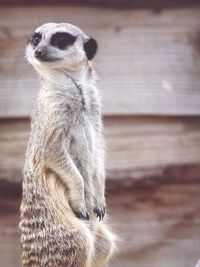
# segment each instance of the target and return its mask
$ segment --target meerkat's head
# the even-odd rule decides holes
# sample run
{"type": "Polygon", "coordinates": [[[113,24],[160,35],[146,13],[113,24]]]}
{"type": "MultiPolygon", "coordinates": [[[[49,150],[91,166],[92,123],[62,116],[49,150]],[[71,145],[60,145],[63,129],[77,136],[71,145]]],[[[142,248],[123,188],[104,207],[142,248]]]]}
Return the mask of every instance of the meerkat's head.
{"type": "Polygon", "coordinates": [[[54,69],[69,69],[75,70],[78,65],[79,67],[81,63],[92,59],[96,53],[97,47],[97,42],[92,38],[88,36],[79,28],[71,24],[67,23],[48,23],[39,27],[35,30],[27,44],[26,51],[26,58],[39,72],[43,70],[47,71],[49,68],[54,69]]]}

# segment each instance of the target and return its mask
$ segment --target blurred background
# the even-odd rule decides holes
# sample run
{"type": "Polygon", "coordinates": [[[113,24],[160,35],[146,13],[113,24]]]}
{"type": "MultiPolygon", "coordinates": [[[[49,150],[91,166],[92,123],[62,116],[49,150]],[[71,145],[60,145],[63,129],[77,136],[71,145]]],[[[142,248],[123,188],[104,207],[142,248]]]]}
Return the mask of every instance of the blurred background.
{"type": "Polygon", "coordinates": [[[174,0],[165,1],[157,0],[95,0],[57,1],[49,0],[43,1],[35,0],[0,0],[0,267],[21,267],[18,223],[21,192],[22,171],[27,140],[30,128],[29,117],[33,100],[39,87],[38,79],[34,70],[29,66],[24,57],[25,44],[30,35],[37,26],[46,22],[69,22],[79,26],[98,41],[99,51],[94,61],[99,77],[98,86],[103,98],[103,108],[107,154],[106,166],[107,172],[107,202],[111,225],[120,238],[118,254],[108,266],[115,267],[194,267],[200,257],[200,1],[174,0]]]}

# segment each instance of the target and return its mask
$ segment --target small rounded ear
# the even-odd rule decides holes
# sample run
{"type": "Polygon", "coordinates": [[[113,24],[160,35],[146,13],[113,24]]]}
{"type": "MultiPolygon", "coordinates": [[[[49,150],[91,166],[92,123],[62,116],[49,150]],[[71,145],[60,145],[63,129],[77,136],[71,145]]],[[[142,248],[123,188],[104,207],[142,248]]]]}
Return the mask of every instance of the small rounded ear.
{"type": "Polygon", "coordinates": [[[95,56],[97,49],[97,42],[92,38],[91,38],[85,43],[84,44],[84,48],[86,55],[88,59],[89,60],[90,60],[95,56]]]}

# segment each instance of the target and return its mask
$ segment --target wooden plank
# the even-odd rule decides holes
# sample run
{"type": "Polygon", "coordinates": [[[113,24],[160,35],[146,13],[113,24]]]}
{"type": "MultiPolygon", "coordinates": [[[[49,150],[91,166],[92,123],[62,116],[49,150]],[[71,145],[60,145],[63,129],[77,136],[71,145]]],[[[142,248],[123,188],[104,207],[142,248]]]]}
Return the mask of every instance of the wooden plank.
{"type": "MultiPolygon", "coordinates": [[[[107,158],[106,162],[107,174],[108,179],[115,184],[119,181],[124,180],[126,176],[128,185],[145,177],[164,177],[167,179],[188,176],[192,179],[199,180],[200,148],[200,122],[199,118],[182,118],[128,117],[105,117],[105,133],[107,148],[107,158]],[[186,168],[181,171],[171,169],[173,166],[194,165],[197,165],[196,169],[192,168],[193,172],[186,168]]],[[[15,182],[21,182],[21,172],[24,162],[24,155],[29,132],[29,124],[28,120],[5,120],[0,122],[0,149],[1,153],[0,168],[0,180],[4,180],[15,182]]]]}
{"type": "Polygon", "coordinates": [[[198,192],[200,184],[165,184],[161,182],[156,185],[152,188],[146,188],[146,189],[124,192],[119,189],[118,193],[114,195],[111,193],[108,197],[108,205],[111,215],[111,222],[115,229],[121,239],[119,243],[119,255],[115,260],[111,266],[120,267],[170,267],[168,266],[178,267],[195,266],[199,257],[200,239],[200,233],[198,229],[200,224],[200,216],[198,215],[199,203],[194,203],[199,200],[198,192]]]}
{"type": "Polygon", "coordinates": [[[200,148],[198,145],[200,130],[200,123],[199,119],[181,118],[183,119],[176,118],[172,119],[168,118],[134,118],[130,117],[116,118],[105,118],[105,131],[108,149],[108,156],[110,169],[118,171],[125,169],[128,170],[134,167],[136,169],[148,168],[173,164],[175,165],[180,164],[195,163],[199,162],[198,157],[200,152],[200,148]],[[191,149],[190,153],[184,153],[190,149],[191,149]]]}
{"type": "Polygon", "coordinates": [[[77,6],[53,7],[0,7],[1,16],[0,27],[0,89],[0,117],[26,117],[30,112],[32,100],[36,93],[39,85],[33,69],[24,60],[24,49],[26,40],[35,27],[42,23],[53,21],[67,21],[80,26],[89,34],[95,37],[99,43],[99,50],[95,64],[100,77],[99,86],[103,96],[104,110],[104,115],[141,114],[176,115],[195,115],[200,114],[200,83],[199,42],[200,8],[194,8],[167,10],[157,13],[147,10],[116,10],[77,6]]]}
{"type": "MultiPolygon", "coordinates": [[[[109,266],[114,267],[187,267],[189,266],[194,267],[199,258],[200,238],[200,215],[199,210],[200,206],[199,201],[199,196],[200,184],[158,184],[154,188],[142,189],[133,192],[120,190],[115,194],[111,193],[107,198],[108,209],[111,216],[110,221],[113,231],[122,239],[118,243],[118,252],[109,266]]],[[[1,207],[5,207],[0,212],[1,219],[0,224],[0,267],[17,267],[21,266],[19,239],[19,233],[17,229],[19,218],[19,199],[0,198],[1,207]],[[10,209],[10,206],[15,207],[15,209],[10,209]]]]}

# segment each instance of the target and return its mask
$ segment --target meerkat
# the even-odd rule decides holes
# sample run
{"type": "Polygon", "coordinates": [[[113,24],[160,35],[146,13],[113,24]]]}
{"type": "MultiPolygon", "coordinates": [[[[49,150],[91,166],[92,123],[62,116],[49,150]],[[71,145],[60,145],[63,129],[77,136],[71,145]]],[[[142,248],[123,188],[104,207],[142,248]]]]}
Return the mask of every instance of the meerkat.
{"type": "Polygon", "coordinates": [[[31,123],[31,131],[27,147],[24,170],[20,225],[22,249],[22,259],[24,267],[36,266],[61,267],[101,267],[107,262],[114,250],[114,236],[107,227],[106,223],[101,221],[105,214],[105,195],[104,144],[102,132],[101,105],[95,81],[95,72],[91,62],[97,50],[97,44],[95,40],[84,33],[80,28],[68,23],[47,23],[37,28],[28,42],[26,49],[26,58],[40,75],[41,87],[33,107],[31,123]]]}

